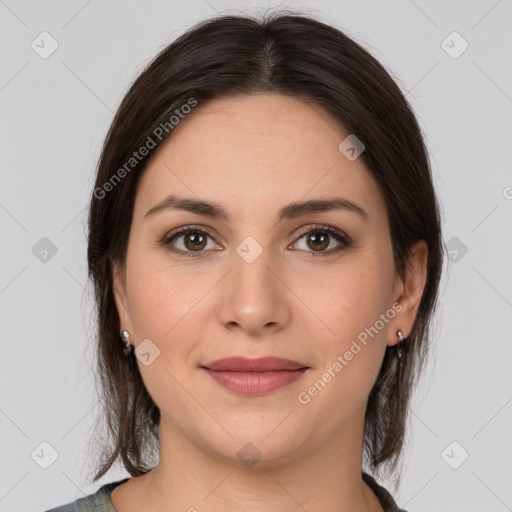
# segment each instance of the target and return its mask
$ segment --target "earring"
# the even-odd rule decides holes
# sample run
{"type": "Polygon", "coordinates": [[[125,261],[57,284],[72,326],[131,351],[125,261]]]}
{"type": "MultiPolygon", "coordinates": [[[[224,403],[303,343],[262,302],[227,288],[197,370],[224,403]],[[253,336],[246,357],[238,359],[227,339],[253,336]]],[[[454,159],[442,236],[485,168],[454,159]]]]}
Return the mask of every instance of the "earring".
{"type": "Polygon", "coordinates": [[[397,355],[400,361],[402,358],[402,352],[400,348],[400,344],[403,342],[404,338],[402,333],[400,330],[396,332],[399,339],[399,343],[397,344],[396,349],[397,355]]]}
{"type": "Polygon", "coordinates": [[[134,350],[134,346],[130,343],[129,338],[130,340],[130,335],[128,331],[127,330],[123,330],[121,334],[124,354],[125,356],[129,356],[133,351],[134,350]]]}

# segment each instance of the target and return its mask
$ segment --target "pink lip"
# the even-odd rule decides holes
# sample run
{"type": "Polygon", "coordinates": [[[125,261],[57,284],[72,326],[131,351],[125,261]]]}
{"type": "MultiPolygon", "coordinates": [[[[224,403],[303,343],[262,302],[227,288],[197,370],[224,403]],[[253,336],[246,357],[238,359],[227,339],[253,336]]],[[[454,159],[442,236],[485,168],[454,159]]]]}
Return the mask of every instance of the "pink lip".
{"type": "Polygon", "coordinates": [[[292,360],[275,357],[267,357],[252,359],[241,356],[232,357],[220,359],[203,366],[211,370],[220,371],[251,372],[259,372],[283,370],[296,370],[308,367],[307,366],[292,360]]]}
{"type": "Polygon", "coordinates": [[[231,357],[218,360],[202,367],[210,376],[227,389],[245,395],[260,395],[280,388],[297,380],[309,367],[291,360],[274,357],[267,357],[256,359],[251,359],[243,357],[231,357]]]}

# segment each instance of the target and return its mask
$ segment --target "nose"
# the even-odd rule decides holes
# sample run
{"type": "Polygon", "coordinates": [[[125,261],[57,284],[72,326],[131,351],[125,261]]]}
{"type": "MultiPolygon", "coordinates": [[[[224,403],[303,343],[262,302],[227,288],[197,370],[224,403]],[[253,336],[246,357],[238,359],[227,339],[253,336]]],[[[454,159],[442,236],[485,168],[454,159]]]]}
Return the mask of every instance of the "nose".
{"type": "Polygon", "coordinates": [[[283,268],[279,267],[276,261],[271,261],[269,250],[263,250],[259,256],[253,261],[246,259],[238,254],[233,255],[233,267],[222,281],[222,286],[219,292],[220,302],[218,310],[218,317],[223,326],[229,330],[242,332],[247,335],[263,337],[283,329],[290,323],[292,316],[290,300],[290,292],[286,285],[286,279],[283,268]]]}

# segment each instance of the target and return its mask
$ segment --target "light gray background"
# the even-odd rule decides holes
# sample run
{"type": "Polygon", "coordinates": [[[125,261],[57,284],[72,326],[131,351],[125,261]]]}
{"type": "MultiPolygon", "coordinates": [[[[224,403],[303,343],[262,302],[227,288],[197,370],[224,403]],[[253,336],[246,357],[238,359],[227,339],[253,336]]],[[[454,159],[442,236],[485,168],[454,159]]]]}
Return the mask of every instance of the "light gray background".
{"type": "MultiPolygon", "coordinates": [[[[195,22],[220,12],[266,8],[267,2],[200,0],[183,2],[84,1],[50,2],[0,0],[1,67],[0,74],[1,185],[0,190],[1,256],[0,278],[1,380],[0,425],[0,511],[42,511],[94,492],[101,485],[128,475],[119,467],[107,474],[98,485],[89,484],[90,456],[87,444],[98,410],[93,378],[93,305],[86,276],[85,214],[101,144],[116,108],[130,83],[158,51],[195,22]],[[60,47],[45,60],[30,47],[43,30],[49,32],[60,47]],[[30,455],[46,441],[58,452],[58,459],[47,469],[42,469],[30,455]],[[48,237],[59,250],[44,263],[31,250],[42,237],[48,237]]],[[[405,1],[341,1],[269,3],[307,11],[342,29],[372,52],[393,75],[414,107],[427,140],[444,217],[444,238],[452,255],[441,288],[442,296],[435,334],[435,355],[414,401],[403,483],[395,495],[399,505],[411,511],[467,512],[512,510],[512,379],[510,370],[512,299],[512,171],[512,66],[512,0],[431,2],[405,1]],[[455,30],[469,43],[467,51],[452,59],[441,43],[455,30]],[[457,469],[449,467],[460,461],[465,449],[470,457],[457,469]]],[[[462,40],[451,37],[445,44],[460,52],[462,40]]]]}

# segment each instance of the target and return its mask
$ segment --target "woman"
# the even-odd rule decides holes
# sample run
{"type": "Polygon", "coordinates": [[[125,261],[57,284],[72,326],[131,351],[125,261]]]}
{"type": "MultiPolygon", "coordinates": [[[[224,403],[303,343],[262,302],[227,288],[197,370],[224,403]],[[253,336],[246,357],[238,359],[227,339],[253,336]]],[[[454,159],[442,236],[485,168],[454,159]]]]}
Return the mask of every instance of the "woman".
{"type": "Polygon", "coordinates": [[[131,477],[102,486],[96,493],[53,511],[92,510],[125,512],[202,511],[400,511],[391,494],[375,480],[380,473],[394,474],[400,461],[411,393],[426,359],[443,258],[439,210],[421,131],[405,98],[384,68],[365,50],[339,30],[302,15],[279,13],[260,18],[221,16],[198,24],[162,51],[132,85],[115,116],[103,148],[90,207],[88,261],[98,307],[99,370],[104,392],[104,411],[113,441],[106,444],[95,482],[120,458],[131,477]],[[158,463],[147,463],[158,452],[158,463]]]}

